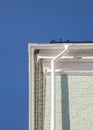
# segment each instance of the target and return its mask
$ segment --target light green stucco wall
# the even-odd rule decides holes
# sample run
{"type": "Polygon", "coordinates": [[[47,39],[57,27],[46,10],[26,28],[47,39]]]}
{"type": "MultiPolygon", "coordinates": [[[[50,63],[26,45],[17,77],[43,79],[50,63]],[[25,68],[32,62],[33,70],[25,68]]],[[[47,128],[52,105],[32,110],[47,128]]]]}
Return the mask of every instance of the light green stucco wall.
{"type": "MultiPolygon", "coordinates": [[[[93,76],[70,76],[62,75],[64,76],[57,75],[59,76],[56,76],[56,113],[56,130],[92,130],[93,128],[93,76]]],[[[49,130],[50,128],[50,114],[51,116],[50,107],[51,102],[50,97],[51,89],[50,76],[48,75],[46,75],[46,83],[45,100],[45,106],[44,123],[44,130],[49,130]]]]}

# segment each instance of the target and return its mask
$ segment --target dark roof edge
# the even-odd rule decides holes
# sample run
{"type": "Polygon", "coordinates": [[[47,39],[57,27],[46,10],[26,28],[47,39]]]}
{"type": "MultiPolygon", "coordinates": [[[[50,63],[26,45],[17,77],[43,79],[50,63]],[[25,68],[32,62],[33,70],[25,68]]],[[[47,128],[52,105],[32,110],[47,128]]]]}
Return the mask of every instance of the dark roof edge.
{"type": "Polygon", "coordinates": [[[93,41],[69,41],[71,40],[63,41],[57,41],[54,40],[50,41],[51,44],[56,43],[93,43],[93,41]]]}

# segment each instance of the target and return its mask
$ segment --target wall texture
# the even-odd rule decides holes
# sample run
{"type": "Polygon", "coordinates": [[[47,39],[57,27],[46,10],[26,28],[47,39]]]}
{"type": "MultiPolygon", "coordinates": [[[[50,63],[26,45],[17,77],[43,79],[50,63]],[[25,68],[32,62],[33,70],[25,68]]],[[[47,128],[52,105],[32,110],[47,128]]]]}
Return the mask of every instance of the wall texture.
{"type": "MultiPolygon", "coordinates": [[[[72,76],[62,75],[64,76],[59,75],[57,76],[56,77],[56,114],[56,129],[59,130],[92,130],[93,128],[93,91],[93,84],[92,79],[93,81],[93,76],[72,76]]],[[[46,75],[46,85],[45,102],[45,108],[44,125],[44,130],[49,130],[50,128],[50,117],[51,113],[50,110],[50,106],[51,102],[50,97],[51,90],[50,89],[50,76],[48,75],[46,75]]]]}

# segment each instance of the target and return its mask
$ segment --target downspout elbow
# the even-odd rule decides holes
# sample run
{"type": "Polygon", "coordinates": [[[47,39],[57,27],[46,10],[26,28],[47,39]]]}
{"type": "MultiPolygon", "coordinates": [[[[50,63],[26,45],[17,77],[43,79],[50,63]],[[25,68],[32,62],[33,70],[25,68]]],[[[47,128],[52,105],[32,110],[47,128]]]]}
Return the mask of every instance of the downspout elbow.
{"type": "Polygon", "coordinates": [[[55,108],[55,62],[57,62],[61,57],[61,56],[65,55],[68,51],[69,49],[69,45],[64,45],[64,47],[65,49],[55,57],[52,59],[51,64],[51,130],[56,130],[56,125],[55,127],[56,123],[55,120],[56,122],[55,115],[55,111],[56,113],[55,108]]]}

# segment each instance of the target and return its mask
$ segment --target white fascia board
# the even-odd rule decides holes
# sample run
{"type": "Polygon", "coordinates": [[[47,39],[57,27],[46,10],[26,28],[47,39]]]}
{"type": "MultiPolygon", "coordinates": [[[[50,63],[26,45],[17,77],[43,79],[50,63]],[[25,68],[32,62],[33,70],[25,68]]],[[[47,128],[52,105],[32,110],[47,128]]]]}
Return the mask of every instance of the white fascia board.
{"type": "Polygon", "coordinates": [[[28,44],[28,48],[29,62],[29,130],[33,130],[34,128],[34,48],[31,48],[30,44],[29,46],[28,44]]]}
{"type": "Polygon", "coordinates": [[[69,46],[70,44],[70,49],[92,49],[93,47],[93,43],[64,43],[60,44],[58,43],[54,44],[46,43],[42,44],[44,43],[41,44],[37,43],[29,43],[29,45],[31,48],[40,49],[62,49],[63,48],[64,50],[64,45],[68,44],[69,46]]]}

